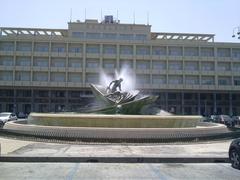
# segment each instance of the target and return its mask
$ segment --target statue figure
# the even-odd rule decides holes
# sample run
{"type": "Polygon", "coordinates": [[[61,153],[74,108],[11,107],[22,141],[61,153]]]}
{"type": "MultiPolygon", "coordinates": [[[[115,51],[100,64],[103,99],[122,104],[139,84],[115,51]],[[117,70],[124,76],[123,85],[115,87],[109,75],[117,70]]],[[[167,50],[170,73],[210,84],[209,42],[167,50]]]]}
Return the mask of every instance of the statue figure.
{"type": "Polygon", "coordinates": [[[108,94],[104,96],[110,98],[116,102],[120,101],[123,97],[123,93],[121,93],[121,83],[123,80],[121,77],[119,80],[115,80],[111,82],[107,88],[107,92],[108,94]],[[120,90],[118,91],[117,92],[117,87],[120,90]]]}
{"type": "Polygon", "coordinates": [[[121,77],[119,80],[115,80],[111,82],[107,88],[108,91],[109,89],[110,93],[115,93],[117,90],[118,87],[120,92],[121,90],[121,83],[123,80],[121,77]],[[111,86],[112,84],[112,88],[111,86]]]}

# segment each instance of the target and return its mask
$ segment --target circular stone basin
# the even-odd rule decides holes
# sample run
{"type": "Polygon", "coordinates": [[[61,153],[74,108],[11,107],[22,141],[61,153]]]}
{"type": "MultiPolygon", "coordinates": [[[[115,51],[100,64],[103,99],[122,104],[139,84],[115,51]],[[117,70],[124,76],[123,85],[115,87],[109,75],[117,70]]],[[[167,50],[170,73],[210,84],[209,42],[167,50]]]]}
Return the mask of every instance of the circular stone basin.
{"type": "Polygon", "coordinates": [[[202,119],[202,116],[170,116],[148,115],[110,115],[94,114],[60,113],[55,114],[47,113],[31,113],[27,121],[27,124],[46,126],[52,126],[75,127],[93,127],[116,128],[181,128],[196,127],[197,123],[202,119]]]}
{"type": "Polygon", "coordinates": [[[125,141],[128,142],[161,142],[167,140],[174,140],[174,141],[191,139],[222,136],[229,133],[229,130],[223,125],[211,123],[198,122],[201,120],[201,116],[169,116],[147,115],[106,115],[63,113],[57,114],[45,113],[31,113],[28,120],[20,120],[6,123],[3,128],[6,132],[23,135],[48,138],[70,140],[85,140],[89,141],[94,140],[98,141],[107,140],[119,142],[125,141]]]}

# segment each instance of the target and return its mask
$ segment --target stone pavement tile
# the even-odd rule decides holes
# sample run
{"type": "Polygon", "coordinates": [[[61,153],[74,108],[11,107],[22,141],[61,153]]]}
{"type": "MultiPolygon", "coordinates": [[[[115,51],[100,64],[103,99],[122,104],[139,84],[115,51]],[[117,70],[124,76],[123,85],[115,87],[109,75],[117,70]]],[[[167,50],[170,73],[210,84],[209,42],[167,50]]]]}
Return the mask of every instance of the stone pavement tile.
{"type": "MultiPolygon", "coordinates": [[[[144,157],[205,157],[228,157],[228,150],[231,140],[226,141],[216,142],[207,143],[209,142],[201,143],[196,143],[174,144],[84,144],[80,145],[66,144],[48,143],[38,142],[15,142],[20,144],[11,150],[13,151],[8,150],[8,155],[29,156],[59,156],[82,157],[144,157]]],[[[9,141],[9,142],[10,148],[14,144],[9,141]]],[[[7,144],[3,145],[7,147],[7,144]]]]}
{"type": "Polygon", "coordinates": [[[0,155],[5,155],[10,153],[22,147],[23,147],[32,143],[31,141],[25,141],[12,139],[8,139],[6,138],[0,137],[0,144],[1,148],[0,155]]]}

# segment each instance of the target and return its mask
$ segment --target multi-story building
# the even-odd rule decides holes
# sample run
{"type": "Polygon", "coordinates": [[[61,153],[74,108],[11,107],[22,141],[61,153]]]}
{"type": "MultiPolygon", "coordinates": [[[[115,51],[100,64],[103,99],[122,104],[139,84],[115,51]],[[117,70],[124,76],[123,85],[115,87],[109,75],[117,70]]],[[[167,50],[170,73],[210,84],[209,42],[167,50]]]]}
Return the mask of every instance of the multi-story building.
{"type": "Polygon", "coordinates": [[[180,114],[240,114],[240,43],[230,43],[214,42],[214,34],[155,33],[151,31],[151,25],[129,24],[122,24],[108,16],[100,23],[96,20],[87,20],[68,23],[68,29],[46,29],[24,28],[13,28],[1,27],[0,32],[0,111],[31,112],[29,111],[42,112],[64,111],[62,110],[74,111],[91,102],[93,96],[89,88],[89,83],[99,83],[99,72],[101,68],[108,73],[112,74],[126,63],[136,74],[136,87],[144,92],[159,95],[157,103],[160,108],[180,114]]]}

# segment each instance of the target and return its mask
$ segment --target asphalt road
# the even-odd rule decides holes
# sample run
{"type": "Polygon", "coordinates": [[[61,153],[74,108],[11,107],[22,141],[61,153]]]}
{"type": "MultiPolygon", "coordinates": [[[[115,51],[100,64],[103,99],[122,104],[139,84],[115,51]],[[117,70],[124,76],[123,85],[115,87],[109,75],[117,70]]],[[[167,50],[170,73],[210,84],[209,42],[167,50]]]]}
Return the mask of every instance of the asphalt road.
{"type": "Polygon", "coordinates": [[[17,180],[26,179],[58,179],[56,180],[65,179],[69,180],[74,179],[159,179],[163,180],[168,179],[172,180],[177,179],[191,180],[196,179],[201,179],[234,180],[234,179],[239,180],[240,174],[240,170],[233,169],[230,164],[226,163],[206,164],[196,164],[198,163],[190,164],[175,163],[153,164],[121,164],[93,163],[0,163],[0,179],[8,180],[9,179],[19,179],[17,180]]]}

